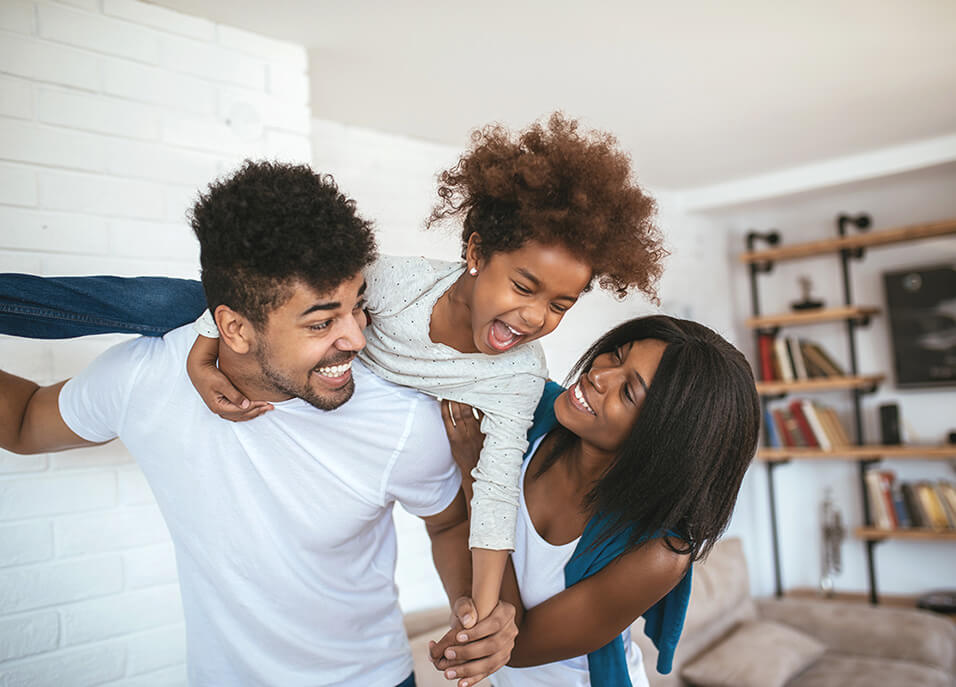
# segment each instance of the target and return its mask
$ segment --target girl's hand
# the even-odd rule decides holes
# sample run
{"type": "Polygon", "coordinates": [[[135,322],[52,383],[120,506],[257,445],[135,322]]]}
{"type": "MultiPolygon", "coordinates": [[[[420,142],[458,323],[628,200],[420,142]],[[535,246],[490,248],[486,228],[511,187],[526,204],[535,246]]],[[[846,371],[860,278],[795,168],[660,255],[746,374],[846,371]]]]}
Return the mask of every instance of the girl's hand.
{"type": "Polygon", "coordinates": [[[225,419],[236,422],[250,420],[272,409],[273,405],[264,401],[249,401],[217,367],[218,341],[199,335],[187,358],[187,372],[194,386],[209,409],[216,414],[225,419]]]}
{"type": "Polygon", "coordinates": [[[457,687],[472,687],[508,663],[513,649],[518,631],[515,621],[515,607],[505,601],[500,602],[488,617],[468,628],[463,628],[461,616],[470,610],[472,619],[476,610],[470,599],[459,599],[455,605],[452,627],[439,641],[429,643],[429,660],[448,679],[458,679],[457,687]]]}
{"type": "Polygon", "coordinates": [[[441,412],[452,453],[454,459],[464,474],[469,473],[477,464],[479,456],[484,440],[484,436],[480,429],[480,421],[483,416],[482,412],[467,405],[448,400],[441,400],[441,412]]]}

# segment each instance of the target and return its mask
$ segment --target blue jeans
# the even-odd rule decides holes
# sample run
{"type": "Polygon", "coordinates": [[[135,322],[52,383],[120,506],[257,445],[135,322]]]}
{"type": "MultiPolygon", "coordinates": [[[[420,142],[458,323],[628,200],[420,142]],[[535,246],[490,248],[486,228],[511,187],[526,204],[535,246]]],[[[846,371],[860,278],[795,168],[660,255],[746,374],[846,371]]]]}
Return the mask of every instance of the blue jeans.
{"type": "Polygon", "coordinates": [[[41,339],[58,339],[105,333],[130,333],[151,336],[160,336],[171,330],[195,320],[206,307],[206,299],[200,281],[159,277],[126,278],[107,276],[77,277],[41,277],[23,274],[3,273],[0,277],[0,334],[41,339]]]}
{"type": "Polygon", "coordinates": [[[416,687],[415,678],[413,673],[404,680],[398,685],[395,687],[416,687]]]}

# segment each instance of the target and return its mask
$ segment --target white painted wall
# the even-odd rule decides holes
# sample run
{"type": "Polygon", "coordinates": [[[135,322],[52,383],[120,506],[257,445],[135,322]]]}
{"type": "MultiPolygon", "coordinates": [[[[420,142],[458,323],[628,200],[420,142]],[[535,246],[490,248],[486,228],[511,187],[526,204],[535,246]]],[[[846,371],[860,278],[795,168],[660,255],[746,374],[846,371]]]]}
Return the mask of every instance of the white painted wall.
{"type": "MultiPolygon", "coordinates": [[[[741,197],[769,195],[759,202],[713,210],[700,216],[716,232],[727,234],[725,259],[731,267],[730,295],[738,338],[753,361],[753,335],[743,326],[751,307],[747,270],[737,261],[747,230],[779,228],[786,244],[836,236],[835,218],[840,213],[866,211],[872,215],[876,230],[956,217],[956,165],[948,164],[871,180],[868,168],[860,167],[856,176],[866,180],[820,188],[801,194],[774,198],[777,175],[768,175],[766,186],[757,180],[741,192],[741,197]]],[[[775,475],[784,588],[815,587],[819,579],[819,513],[824,487],[831,487],[850,528],[863,524],[856,464],[847,462],[794,463],[777,469],[775,475]]],[[[886,402],[899,402],[903,420],[920,442],[939,443],[956,427],[956,389],[902,390],[894,388],[887,318],[879,317],[857,334],[859,369],[864,373],[886,372],[888,379],[875,395],[865,397],[863,405],[864,435],[869,442],[879,442],[878,404],[886,402]]],[[[952,587],[956,556],[950,542],[887,542],[876,547],[878,589],[885,593],[916,594],[938,587],[952,587]]],[[[956,239],[950,237],[869,250],[862,262],[853,262],[851,287],[856,303],[886,307],[881,274],[887,271],[956,261],[956,239]]],[[[830,305],[843,304],[839,257],[829,256],[778,264],[769,276],[760,276],[761,309],[764,314],[788,311],[790,302],[799,299],[798,275],[809,275],[815,283],[814,293],[830,305]]],[[[773,592],[766,468],[758,464],[749,472],[734,521],[744,528],[755,593],[773,592]]],[[[851,538],[843,545],[845,572],[836,580],[837,588],[848,592],[866,590],[864,545],[851,538]]],[[[825,324],[791,330],[793,334],[816,340],[847,365],[848,351],[843,324],[825,324]]],[[[888,462],[884,464],[904,480],[954,478],[948,462],[888,462]]],[[[849,393],[836,391],[816,397],[837,409],[848,430],[852,427],[849,393]]]]}
{"type": "MultiPolygon", "coordinates": [[[[0,5],[0,270],[40,273],[198,276],[198,248],[183,217],[197,189],[247,156],[310,160],[310,148],[305,50],[132,0],[73,0],[64,3],[5,0],[0,5]]],[[[20,457],[0,451],[0,683],[7,685],[184,685],[184,642],[180,602],[169,536],[144,479],[122,445],[116,444],[60,454],[20,457]]],[[[0,337],[0,362],[4,369],[46,383],[73,375],[117,337],[46,343],[0,337]]]]}

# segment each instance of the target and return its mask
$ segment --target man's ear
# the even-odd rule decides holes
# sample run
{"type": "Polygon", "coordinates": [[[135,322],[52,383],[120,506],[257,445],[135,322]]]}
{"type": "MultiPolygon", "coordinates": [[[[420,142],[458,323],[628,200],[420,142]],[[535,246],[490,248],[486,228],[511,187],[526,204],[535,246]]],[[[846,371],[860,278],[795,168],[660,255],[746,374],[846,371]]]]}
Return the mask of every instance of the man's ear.
{"type": "Polygon", "coordinates": [[[221,342],[238,354],[246,354],[252,349],[255,339],[255,331],[247,318],[225,305],[220,305],[215,309],[214,317],[219,330],[221,342]]]}
{"type": "Polygon", "coordinates": [[[468,270],[481,270],[484,264],[484,261],[481,256],[481,236],[476,232],[472,232],[468,240],[465,251],[465,257],[468,270]]]}

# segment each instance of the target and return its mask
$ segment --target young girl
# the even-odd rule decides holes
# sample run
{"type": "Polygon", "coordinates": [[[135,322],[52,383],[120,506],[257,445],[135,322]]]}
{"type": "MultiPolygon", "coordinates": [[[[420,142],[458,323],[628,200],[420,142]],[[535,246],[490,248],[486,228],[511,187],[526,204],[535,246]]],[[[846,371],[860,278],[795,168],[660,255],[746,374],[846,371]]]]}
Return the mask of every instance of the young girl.
{"type": "MultiPolygon", "coordinates": [[[[553,331],[568,309],[594,280],[620,296],[635,287],[652,298],[664,251],[653,218],[656,204],[632,180],[629,160],[607,133],[580,133],[576,122],[554,114],[546,125],[535,124],[515,137],[494,125],[475,133],[473,146],[454,167],[440,175],[439,202],[428,223],[462,219],[463,264],[416,258],[383,257],[366,272],[370,325],[362,361],[375,372],[390,381],[480,409],[485,413],[481,428],[486,437],[474,475],[470,545],[473,551],[473,595],[480,620],[495,607],[509,550],[513,551],[521,457],[527,447],[526,434],[547,376],[544,354],[534,341],[553,331]]],[[[249,404],[215,367],[216,342],[199,338],[188,363],[191,377],[210,408],[229,419],[248,419],[268,410],[268,404],[249,404]]],[[[348,365],[315,370],[333,383],[348,380],[348,365]]],[[[215,336],[213,325],[204,333],[215,336]]]]}

